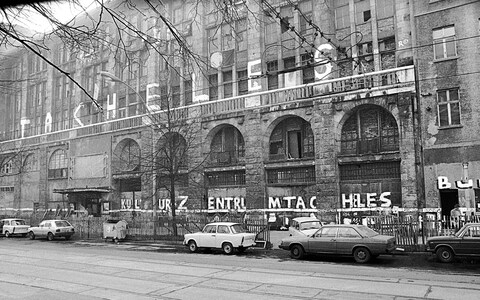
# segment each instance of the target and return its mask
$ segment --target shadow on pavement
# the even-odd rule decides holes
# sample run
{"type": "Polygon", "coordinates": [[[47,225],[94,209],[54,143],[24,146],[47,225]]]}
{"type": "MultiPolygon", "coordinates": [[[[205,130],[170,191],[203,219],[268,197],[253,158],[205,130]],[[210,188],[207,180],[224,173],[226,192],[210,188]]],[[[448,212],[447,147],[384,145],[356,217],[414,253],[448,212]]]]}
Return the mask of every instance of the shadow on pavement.
{"type": "MultiPolygon", "coordinates": [[[[465,258],[457,257],[453,263],[440,263],[433,254],[426,252],[415,252],[413,253],[404,253],[393,255],[382,255],[368,263],[362,265],[384,268],[402,268],[424,270],[431,270],[437,272],[453,273],[451,272],[474,273],[477,275],[480,269],[480,258],[465,258]]],[[[139,241],[127,240],[116,243],[99,239],[100,240],[76,240],[72,241],[76,246],[93,247],[112,247],[132,251],[148,251],[159,252],[182,253],[189,253],[189,250],[183,245],[181,241],[139,241]]],[[[262,258],[276,259],[280,261],[296,261],[290,257],[290,252],[276,247],[272,249],[254,248],[249,248],[243,253],[236,253],[233,255],[249,259],[264,259],[262,258]]],[[[344,257],[320,255],[308,255],[301,261],[307,261],[323,263],[331,263],[345,265],[361,265],[354,261],[353,257],[344,257]]],[[[204,255],[224,255],[221,250],[200,250],[197,254],[204,255]]]]}

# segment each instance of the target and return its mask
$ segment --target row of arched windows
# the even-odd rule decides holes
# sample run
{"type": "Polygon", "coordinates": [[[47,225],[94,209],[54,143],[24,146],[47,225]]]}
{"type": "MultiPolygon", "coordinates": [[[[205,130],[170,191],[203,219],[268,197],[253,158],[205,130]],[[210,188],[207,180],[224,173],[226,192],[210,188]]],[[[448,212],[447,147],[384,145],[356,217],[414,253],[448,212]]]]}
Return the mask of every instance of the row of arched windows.
{"type": "MultiPolygon", "coordinates": [[[[398,127],[394,118],[388,111],[377,106],[366,105],[358,108],[344,123],[341,133],[341,154],[348,155],[359,155],[369,153],[379,153],[389,151],[399,151],[399,136],[398,127]]],[[[314,135],[310,123],[299,117],[288,117],[277,124],[270,135],[269,144],[269,160],[278,161],[292,159],[314,158],[314,135]]],[[[210,144],[209,163],[213,165],[233,165],[244,162],[245,152],[245,144],[244,139],[240,131],[232,125],[225,125],[215,133],[210,144]]],[[[178,165],[186,167],[188,163],[187,156],[187,141],[178,133],[172,132],[160,138],[153,153],[158,169],[167,169],[178,165]]],[[[114,151],[112,166],[115,172],[133,172],[138,171],[141,165],[141,149],[135,140],[128,138],[119,142],[114,151]]],[[[67,178],[68,158],[65,150],[59,149],[52,153],[48,165],[48,178],[67,178]]],[[[37,164],[34,154],[29,154],[25,160],[26,170],[35,170],[37,164]]],[[[12,167],[7,158],[2,163],[1,173],[12,173],[12,167]]]]}

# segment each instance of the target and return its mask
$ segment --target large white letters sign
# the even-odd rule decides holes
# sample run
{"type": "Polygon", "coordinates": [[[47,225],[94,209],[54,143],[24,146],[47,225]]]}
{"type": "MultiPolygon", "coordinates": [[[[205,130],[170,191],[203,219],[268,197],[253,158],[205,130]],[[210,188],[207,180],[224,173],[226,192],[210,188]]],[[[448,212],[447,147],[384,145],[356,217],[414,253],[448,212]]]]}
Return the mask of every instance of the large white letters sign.
{"type": "Polygon", "coordinates": [[[314,57],[315,63],[319,65],[315,67],[315,77],[318,81],[319,80],[327,79],[332,70],[332,64],[327,56],[327,55],[331,54],[332,49],[333,51],[333,46],[329,44],[323,44],[319,46],[315,52],[314,57]]]}
{"type": "Polygon", "coordinates": [[[391,192],[384,192],[379,195],[378,201],[377,198],[378,193],[366,193],[364,199],[362,199],[361,194],[357,193],[353,194],[342,194],[342,208],[361,208],[384,207],[391,207],[391,200],[387,197],[391,196],[391,192]]]}

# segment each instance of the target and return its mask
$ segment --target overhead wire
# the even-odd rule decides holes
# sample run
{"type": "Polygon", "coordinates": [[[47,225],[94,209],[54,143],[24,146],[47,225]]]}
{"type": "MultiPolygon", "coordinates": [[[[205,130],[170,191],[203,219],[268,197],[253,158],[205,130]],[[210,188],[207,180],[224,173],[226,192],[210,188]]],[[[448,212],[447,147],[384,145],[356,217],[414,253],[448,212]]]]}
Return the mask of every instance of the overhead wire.
{"type": "MultiPolygon", "coordinates": [[[[429,43],[431,44],[418,45],[410,47],[407,49],[397,49],[386,51],[387,52],[395,52],[404,51],[412,49],[417,49],[434,45],[434,43],[429,43]]],[[[311,25],[314,23],[310,21],[312,20],[307,19],[305,15],[298,8],[298,10],[300,14],[310,25],[310,26],[314,27],[317,32],[322,32],[320,28],[315,25],[311,25]]],[[[477,35],[469,37],[457,38],[454,40],[459,41],[480,37],[480,35],[477,35]]],[[[476,72],[469,72],[469,73],[449,75],[450,76],[460,76],[474,74],[478,73],[476,72]]],[[[247,79],[249,78],[242,78],[234,81],[230,81],[229,84],[233,84],[247,79]]],[[[432,78],[425,78],[421,79],[418,79],[418,81],[429,80],[434,79],[432,78]]],[[[201,88],[203,89],[198,89],[193,92],[208,90],[207,89],[209,88],[201,88]]],[[[281,72],[285,72],[292,71],[288,69],[286,70],[281,70],[281,72]]],[[[291,4],[292,4],[291,0],[286,0],[291,4]]],[[[277,18],[281,18],[281,17],[278,13],[277,18]]],[[[323,36],[322,37],[326,34],[324,33],[319,35],[323,36]]],[[[71,117],[70,121],[74,119],[72,118],[71,117]]],[[[436,77],[437,79],[441,77],[436,77]]],[[[264,1],[267,3],[269,2],[264,1]]],[[[336,62],[338,61],[333,61],[336,62]]]]}
{"type": "MultiPolygon", "coordinates": [[[[459,73],[454,75],[440,76],[419,78],[409,81],[402,82],[402,84],[414,84],[417,82],[423,82],[432,80],[447,79],[453,77],[465,76],[476,75],[480,74],[480,71],[471,71],[473,72],[459,73]]],[[[67,120],[71,122],[75,119],[73,118],[69,118],[65,120],[67,120]]],[[[238,97],[248,97],[248,93],[247,95],[237,96],[238,97]]],[[[111,121],[121,120],[121,118],[117,118],[112,120],[111,121]]],[[[14,130],[13,130],[8,132],[11,134],[15,132],[14,130]]],[[[140,115],[135,115],[137,116],[131,116],[133,117],[137,117],[140,115]]],[[[53,122],[56,123],[64,123],[62,122],[53,122]]],[[[276,90],[272,90],[273,93],[276,90]]],[[[367,75],[368,77],[368,74],[364,74],[367,75]]]]}

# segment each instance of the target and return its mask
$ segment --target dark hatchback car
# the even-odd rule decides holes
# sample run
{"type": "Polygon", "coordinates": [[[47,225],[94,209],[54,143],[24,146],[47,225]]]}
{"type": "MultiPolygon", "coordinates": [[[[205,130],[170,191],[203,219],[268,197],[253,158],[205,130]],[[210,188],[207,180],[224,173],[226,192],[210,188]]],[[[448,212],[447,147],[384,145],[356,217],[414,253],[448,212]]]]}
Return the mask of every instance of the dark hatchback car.
{"type": "Polygon", "coordinates": [[[480,223],[470,223],[465,225],[457,232],[452,236],[442,236],[432,237],[427,240],[426,247],[426,251],[435,253],[439,261],[448,263],[453,261],[456,256],[480,257],[480,223]]]}
{"type": "Polygon", "coordinates": [[[291,258],[300,259],[306,254],[324,254],[344,256],[353,256],[356,262],[361,263],[366,263],[372,258],[384,254],[388,254],[401,249],[396,247],[395,237],[391,236],[382,235],[364,225],[336,224],[338,225],[325,225],[316,232],[310,236],[291,236],[283,239],[278,247],[291,252],[291,258]]]}

